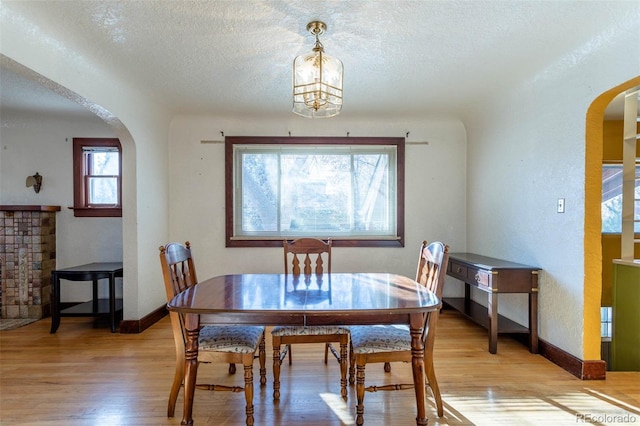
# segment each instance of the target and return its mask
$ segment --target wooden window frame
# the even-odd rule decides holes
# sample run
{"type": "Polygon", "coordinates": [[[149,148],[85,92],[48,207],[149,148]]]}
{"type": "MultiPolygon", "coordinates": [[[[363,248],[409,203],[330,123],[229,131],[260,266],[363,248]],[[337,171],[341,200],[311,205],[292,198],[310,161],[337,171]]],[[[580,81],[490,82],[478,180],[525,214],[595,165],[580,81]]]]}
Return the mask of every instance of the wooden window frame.
{"type": "Polygon", "coordinates": [[[122,149],[119,139],[115,138],[73,138],[73,170],[74,192],[74,204],[73,208],[75,217],[122,217],[122,149]],[[86,194],[86,166],[84,156],[83,147],[107,147],[111,148],[116,147],[119,153],[118,200],[117,207],[111,207],[89,206],[86,194]]]}
{"type": "Polygon", "coordinates": [[[226,247],[282,247],[282,239],[243,238],[239,239],[234,238],[234,160],[233,155],[234,145],[262,144],[285,145],[395,145],[397,158],[396,171],[397,175],[396,200],[396,238],[361,238],[353,237],[347,238],[331,237],[334,247],[404,247],[405,222],[404,218],[405,192],[405,139],[394,137],[278,137],[226,136],[225,141],[225,217],[226,247]]]}

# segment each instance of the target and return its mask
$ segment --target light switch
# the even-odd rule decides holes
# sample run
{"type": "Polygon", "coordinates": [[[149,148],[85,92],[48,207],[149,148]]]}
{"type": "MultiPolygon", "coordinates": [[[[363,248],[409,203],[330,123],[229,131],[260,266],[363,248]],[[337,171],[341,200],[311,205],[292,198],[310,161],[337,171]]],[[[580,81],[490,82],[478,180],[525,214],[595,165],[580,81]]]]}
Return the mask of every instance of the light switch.
{"type": "Polygon", "coordinates": [[[565,199],[563,198],[559,198],[557,202],[557,213],[564,213],[565,211],[565,199]]]}

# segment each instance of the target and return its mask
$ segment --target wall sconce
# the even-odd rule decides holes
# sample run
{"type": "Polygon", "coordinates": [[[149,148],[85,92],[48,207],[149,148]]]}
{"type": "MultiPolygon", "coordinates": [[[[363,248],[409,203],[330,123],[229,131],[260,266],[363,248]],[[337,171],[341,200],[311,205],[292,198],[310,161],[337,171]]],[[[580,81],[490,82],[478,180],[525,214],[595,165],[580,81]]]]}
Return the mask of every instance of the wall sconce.
{"type": "Polygon", "coordinates": [[[37,172],[32,176],[28,176],[26,179],[26,187],[28,187],[33,186],[36,193],[40,193],[39,192],[41,188],[42,180],[42,176],[37,172]]]}

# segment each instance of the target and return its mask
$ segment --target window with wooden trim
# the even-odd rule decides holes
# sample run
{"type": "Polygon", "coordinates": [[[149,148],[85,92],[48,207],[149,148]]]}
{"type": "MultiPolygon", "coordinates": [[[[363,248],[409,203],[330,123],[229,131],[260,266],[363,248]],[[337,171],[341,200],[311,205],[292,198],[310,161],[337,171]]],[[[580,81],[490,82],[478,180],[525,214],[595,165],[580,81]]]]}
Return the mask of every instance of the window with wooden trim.
{"type": "Polygon", "coordinates": [[[122,217],[122,182],[121,175],[122,165],[121,146],[119,140],[114,138],[73,138],[74,201],[74,217],[122,217]]]}
{"type": "Polygon", "coordinates": [[[226,247],[281,246],[284,238],[290,239],[307,236],[333,240],[333,246],[404,246],[404,138],[266,137],[225,137],[226,233],[226,247]]]}

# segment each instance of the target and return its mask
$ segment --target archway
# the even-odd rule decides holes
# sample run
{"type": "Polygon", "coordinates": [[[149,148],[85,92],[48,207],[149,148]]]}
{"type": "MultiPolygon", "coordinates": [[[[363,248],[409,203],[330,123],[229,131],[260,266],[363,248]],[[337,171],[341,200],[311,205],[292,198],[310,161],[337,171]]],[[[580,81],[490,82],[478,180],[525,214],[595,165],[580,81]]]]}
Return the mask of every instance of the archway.
{"type": "MultiPolygon", "coordinates": [[[[75,109],[69,109],[65,103],[54,100],[51,105],[57,106],[62,105],[64,113],[51,112],[52,108],[33,108],[27,101],[24,114],[31,116],[31,121],[42,127],[41,123],[61,122],[60,127],[66,126],[70,123],[90,120],[101,121],[113,132],[105,134],[100,127],[97,132],[102,136],[119,138],[123,147],[127,150],[126,163],[123,162],[123,172],[128,176],[135,176],[135,144],[132,136],[120,119],[105,109],[70,89],[43,75],[31,68],[3,54],[0,54],[0,69],[5,73],[15,74],[19,79],[20,93],[24,92],[27,96],[31,93],[52,99],[56,97],[77,104],[79,110],[86,110],[86,114],[79,115],[75,109]],[[48,121],[42,118],[48,116],[48,121]]],[[[56,175],[49,182],[56,182],[49,189],[56,188],[53,196],[55,200],[52,204],[61,204],[62,210],[57,219],[58,236],[55,248],[59,267],[61,260],[68,262],[64,267],[69,266],[69,259],[74,258],[79,251],[88,256],[99,254],[103,254],[100,250],[107,247],[113,251],[105,250],[105,260],[117,259],[116,255],[125,258],[122,254],[124,242],[134,240],[136,233],[124,233],[123,220],[110,219],[98,219],[100,226],[87,226],[88,222],[68,218],[66,212],[68,212],[66,198],[60,194],[69,192],[58,188],[73,184],[65,180],[66,174],[61,173],[56,175]],[[81,250],[85,240],[92,241],[91,248],[81,250]],[[101,233],[110,237],[102,239],[94,238],[101,233]],[[92,229],[90,233],[86,233],[87,227],[92,229]]],[[[127,296],[124,303],[133,306],[132,312],[136,312],[137,300],[127,296]]],[[[127,207],[132,206],[127,212],[134,212],[135,203],[127,202],[127,207]]],[[[96,128],[85,124],[82,128],[82,132],[96,128]]],[[[39,156],[50,157],[45,150],[37,152],[39,156]]],[[[136,259],[136,252],[132,256],[127,256],[125,262],[136,259]]],[[[60,164],[56,163],[50,168],[62,170],[60,164]]],[[[70,129],[68,136],[77,136],[70,129]]],[[[57,145],[57,149],[60,151],[66,147],[57,145]]],[[[125,191],[132,191],[128,185],[125,191]]],[[[3,168],[3,172],[11,173],[3,168]]],[[[54,160],[48,160],[52,165],[54,160]]],[[[80,136],[86,135],[80,132],[80,136]]],[[[17,164],[23,164],[18,160],[17,164]]],[[[50,139],[55,140],[53,135],[50,139]]],[[[52,146],[56,143],[51,141],[52,146]]]]}
{"type": "Polygon", "coordinates": [[[584,326],[583,351],[585,360],[597,360],[601,359],[600,311],[602,287],[601,203],[602,189],[603,138],[604,114],[607,107],[617,95],[640,84],[640,75],[600,94],[591,104],[586,114],[585,185],[585,218],[584,255],[585,274],[584,287],[584,326]]]}

